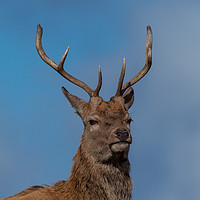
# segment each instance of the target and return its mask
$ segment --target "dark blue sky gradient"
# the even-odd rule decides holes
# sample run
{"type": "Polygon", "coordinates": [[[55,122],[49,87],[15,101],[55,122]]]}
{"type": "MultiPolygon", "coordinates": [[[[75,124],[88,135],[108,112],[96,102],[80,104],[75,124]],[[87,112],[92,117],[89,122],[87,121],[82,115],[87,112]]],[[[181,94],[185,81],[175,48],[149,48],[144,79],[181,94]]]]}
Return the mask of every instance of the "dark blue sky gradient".
{"type": "Polygon", "coordinates": [[[72,163],[72,159],[80,143],[80,139],[83,128],[82,123],[61,92],[61,87],[65,86],[70,92],[86,100],[90,99],[87,94],[79,88],[66,81],[39,58],[35,46],[35,40],[37,24],[40,23],[44,30],[43,37],[43,46],[48,56],[58,63],[66,48],[70,45],[70,51],[64,68],[70,73],[95,88],[97,81],[98,64],[102,66],[103,78],[103,85],[100,94],[107,101],[115,92],[123,58],[126,57],[127,67],[125,81],[130,79],[139,72],[145,62],[146,25],[151,25],[153,32],[153,63],[152,68],[147,76],[134,86],[135,92],[135,102],[130,111],[133,119],[132,128],[134,139],[130,152],[131,174],[134,183],[133,200],[200,200],[200,194],[200,94],[199,90],[200,80],[200,67],[199,63],[200,47],[200,1],[176,0],[163,1],[131,0],[114,0],[91,1],[72,0],[39,0],[30,1],[20,0],[16,1],[0,0],[0,7],[0,65],[1,69],[0,78],[0,198],[14,194],[32,185],[52,184],[54,182],[69,178],[72,163]]]}

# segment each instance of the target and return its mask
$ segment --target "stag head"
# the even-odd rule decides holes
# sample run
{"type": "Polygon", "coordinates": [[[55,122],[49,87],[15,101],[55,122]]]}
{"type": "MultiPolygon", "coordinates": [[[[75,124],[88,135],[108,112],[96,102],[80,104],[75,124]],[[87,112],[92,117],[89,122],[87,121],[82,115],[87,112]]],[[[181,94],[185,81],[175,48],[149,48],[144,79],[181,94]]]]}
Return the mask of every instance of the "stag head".
{"type": "Polygon", "coordinates": [[[134,101],[134,93],[131,86],[140,80],[150,69],[152,61],[152,32],[150,26],[147,26],[146,53],[146,63],[142,70],[133,78],[129,81],[123,84],[126,66],[125,59],[123,59],[123,65],[120,76],[116,93],[114,97],[111,97],[110,101],[104,101],[99,95],[102,83],[102,76],[100,66],[98,71],[99,77],[98,85],[95,90],[89,87],[88,85],[72,76],[64,70],[63,65],[69,50],[69,46],[60,61],[59,65],[58,65],[46,55],[43,49],[41,41],[43,31],[39,23],[37,28],[36,47],[41,58],[49,65],[61,75],[69,81],[75,84],[85,90],[89,94],[90,98],[89,102],[87,102],[74,95],[70,94],[63,86],[62,89],[63,93],[81,118],[84,124],[84,131],[81,142],[82,150],[96,162],[105,163],[112,162],[117,159],[123,160],[128,158],[129,145],[132,143],[132,139],[130,131],[130,124],[132,120],[128,112],[134,101]]]}

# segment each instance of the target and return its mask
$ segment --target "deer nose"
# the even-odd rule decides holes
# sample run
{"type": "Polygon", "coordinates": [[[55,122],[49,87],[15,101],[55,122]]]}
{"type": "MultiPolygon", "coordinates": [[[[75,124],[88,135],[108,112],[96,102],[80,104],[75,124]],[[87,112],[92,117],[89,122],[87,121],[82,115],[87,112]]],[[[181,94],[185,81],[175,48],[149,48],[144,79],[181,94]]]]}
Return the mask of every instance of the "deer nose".
{"type": "Polygon", "coordinates": [[[127,140],[129,137],[129,132],[126,130],[121,129],[117,129],[114,134],[116,138],[120,140],[121,141],[127,141],[127,140]]]}

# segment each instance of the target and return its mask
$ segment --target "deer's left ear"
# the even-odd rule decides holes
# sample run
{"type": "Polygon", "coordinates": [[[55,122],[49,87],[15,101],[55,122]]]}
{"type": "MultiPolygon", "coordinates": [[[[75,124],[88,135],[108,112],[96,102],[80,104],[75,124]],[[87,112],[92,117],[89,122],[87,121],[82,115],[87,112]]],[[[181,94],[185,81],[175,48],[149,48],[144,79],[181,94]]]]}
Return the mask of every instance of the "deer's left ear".
{"type": "Polygon", "coordinates": [[[124,105],[126,110],[128,110],[132,105],[134,101],[134,91],[132,87],[130,87],[123,96],[124,100],[124,105]]]}
{"type": "Polygon", "coordinates": [[[67,98],[71,105],[77,112],[79,115],[80,116],[82,117],[83,111],[86,104],[87,104],[89,103],[85,101],[76,96],[71,94],[63,87],[62,86],[62,91],[67,98]]]}

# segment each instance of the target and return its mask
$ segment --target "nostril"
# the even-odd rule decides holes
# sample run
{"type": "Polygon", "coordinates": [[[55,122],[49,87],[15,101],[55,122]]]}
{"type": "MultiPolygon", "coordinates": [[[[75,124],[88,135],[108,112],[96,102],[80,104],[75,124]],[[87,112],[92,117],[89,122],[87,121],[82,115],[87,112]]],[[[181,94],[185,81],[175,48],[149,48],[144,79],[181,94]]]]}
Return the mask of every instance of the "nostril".
{"type": "Polygon", "coordinates": [[[114,133],[115,135],[115,137],[119,139],[121,141],[126,141],[129,137],[129,132],[126,130],[118,130],[114,133]]]}

